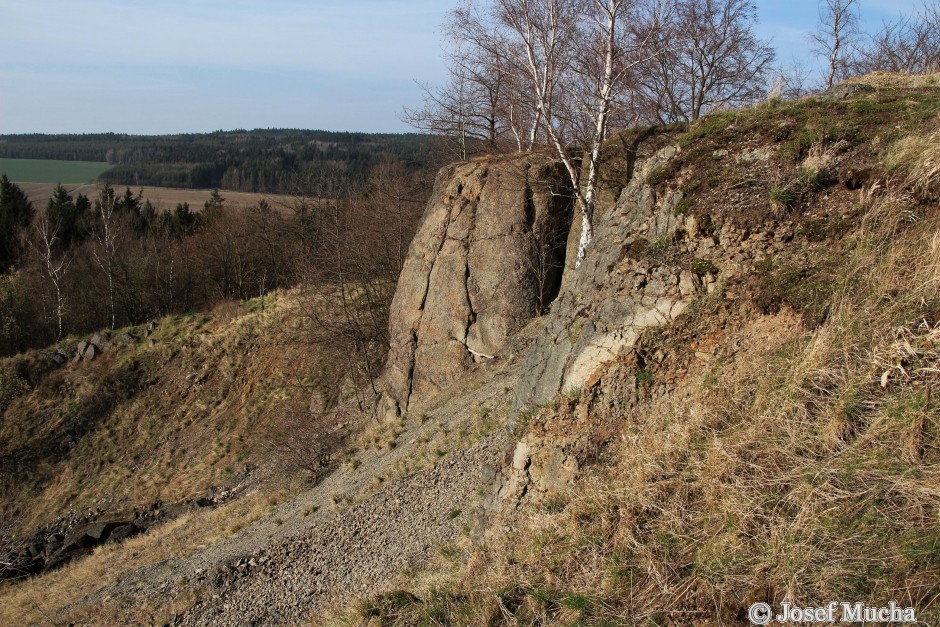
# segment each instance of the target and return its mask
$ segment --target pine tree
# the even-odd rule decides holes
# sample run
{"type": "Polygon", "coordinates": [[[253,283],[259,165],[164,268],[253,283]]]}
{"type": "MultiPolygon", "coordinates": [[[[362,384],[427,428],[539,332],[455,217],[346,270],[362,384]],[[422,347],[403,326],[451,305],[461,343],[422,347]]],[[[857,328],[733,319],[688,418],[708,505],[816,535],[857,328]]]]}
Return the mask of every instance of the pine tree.
{"type": "Polygon", "coordinates": [[[20,232],[28,227],[31,221],[33,212],[32,204],[19,187],[9,180],[6,175],[1,175],[0,180],[0,273],[4,272],[15,265],[21,253],[20,232]]]}

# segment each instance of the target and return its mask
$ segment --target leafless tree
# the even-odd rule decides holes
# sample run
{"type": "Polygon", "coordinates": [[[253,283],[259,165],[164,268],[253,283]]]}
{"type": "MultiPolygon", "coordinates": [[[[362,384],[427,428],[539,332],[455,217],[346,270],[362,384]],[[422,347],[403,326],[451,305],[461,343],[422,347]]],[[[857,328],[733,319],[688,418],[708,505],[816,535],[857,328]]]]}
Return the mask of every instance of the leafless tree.
{"type": "Polygon", "coordinates": [[[827,60],[827,73],[824,83],[826,89],[830,88],[838,81],[847,77],[849,73],[850,61],[854,54],[854,47],[858,42],[859,32],[859,0],[821,0],[819,8],[819,18],[816,31],[808,35],[814,53],[827,60]]]}
{"type": "Polygon", "coordinates": [[[96,263],[104,275],[107,282],[111,329],[116,329],[115,296],[115,261],[117,253],[117,242],[119,227],[116,213],[117,201],[114,189],[107,183],[102,190],[94,206],[95,216],[92,228],[93,240],[92,254],[96,263]]]}
{"type": "Polygon", "coordinates": [[[855,71],[860,74],[874,71],[882,71],[913,74],[934,72],[940,70],[940,2],[936,0],[924,0],[918,8],[910,15],[903,15],[893,22],[886,22],[879,31],[874,34],[862,48],[855,66],[855,71]]]}
{"type": "Polygon", "coordinates": [[[57,335],[56,339],[61,340],[63,336],[65,309],[64,282],[71,259],[69,252],[61,249],[59,238],[60,225],[51,220],[47,211],[38,213],[34,222],[34,231],[33,244],[39,259],[39,265],[44,277],[52,287],[54,301],[52,307],[56,322],[57,335]]]}
{"type": "Polygon", "coordinates": [[[348,432],[343,425],[349,418],[347,414],[341,410],[325,412],[287,411],[264,429],[259,445],[266,457],[288,475],[300,471],[306,471],[315,479],[321,476],[330,465],[346,437],[348,432]]]}
{"type": "Polygon", "coordinates": [[[331,364],[329,393],[337,397],[346,383],[360,410],[369,411],[377,395],[376,383],[388,350],[388,313],[410,240],[416,228],[428,191],[426,183],[407,172],[400,164],[385,161],[373,168],[366,190],[358,192],[334,189],[334,198],[317,206],[317,241],[305,263],[312,269],[304,275],[302,305],[303,325],[300,340],[319,346],[331,364]]]}
{"type": "Polygon", "coordinates": [[[750,0],[663,0],[645,12],[644,19],[652,34],[650,44],[663,52],[641,67],[638,80],[646,105],[647,116],[662,123],[696,120],[712,110],[741,106],[761,99],[766,93],[775,53],[769,43],[757,37],[753,28],[756,21],[756,5],[750,0]]]}
{"type": "Polygon", "coordinates": [[[528,234],[525,240],[526,246],[524,258],[527,272],[536,291],[535,315],[540,316],[547,312],[548,308],[557,292],[557,287],[564,269],[563,254],[567,241],[560,233],[548,233],[544,227],[528,234]]]}
{"type": "Polygon", "coordinates": [[[811,77],[811,69],[799,58],[794,56],[788,64],[778,65],[775,71],[776,76],[775,83],[780,98],[790,100],[799,98],[811,92],[814,81],[811,77]]]}
{"type": "Polygon", "coordinates": [[[454,139],[455,154],[463,160],[478,149],[494,152],[514,136],[517,148],[521,149],[518,125],[520,112],[513,90],[511,64],[499,29],[481,18],[478,5],[471,1],[463,4],[451,13],[444,27],[448,53],[449,80],[445,86],[420,85],[425,94],[423,107],[416,109],[405,109],[403,119],[416,128],[454,139]]]}

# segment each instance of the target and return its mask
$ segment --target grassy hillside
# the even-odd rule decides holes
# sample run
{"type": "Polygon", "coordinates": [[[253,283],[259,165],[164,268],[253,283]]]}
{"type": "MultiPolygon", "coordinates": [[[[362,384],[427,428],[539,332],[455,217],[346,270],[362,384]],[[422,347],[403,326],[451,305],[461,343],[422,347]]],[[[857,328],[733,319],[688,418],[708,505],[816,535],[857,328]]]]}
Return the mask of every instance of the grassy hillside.
{"type": "Polygon", "coordinates": [[[80,337],[0,362],[0,505],[5,523],[27,533],[70,512],[124,510],[193,501],[213,486],[242,490],[228,502],[181,514],[128,540],[98,546],[89,556],[25,581],[0,583],[0,622],[214,623],[256,621],[351,625],[745,625],[753,601],[819,606],[833,600],[914,606],[923,625],[940,622],[940,262],[940,87],[881,76],[879,88],[777,103],[707,117],[691,127],[629,130],[611,141],[600,220],[640,170],[645,197],[679,198],[667,216],[683,219],[673,236],[654,239],[643,224],[609,245],[620,261],[587,276],[592,285],[633,277],[633,267],[678,267],[695,276],[697,299],[671,322],[645,329],[630,352],[600,364],[583,387],[570,388],[543,405],[511,409],[532,344],[544,336],[548,315],[524,328],[495,359],[478,364],[442,395],[421,399],[404,415],[380,423],[352,398],[337,333],[312,341],[305,325],[338,309],[292,292],[159,320],[149,336],[146,326],[124,329],[136,339],[88,361],[53,366],[52,350],[71,355],[80,337]],[[665,146],[680,149],[661,169],[633,168],[665,146]],[[692,257],[682,243],[695,237],[725,256],[692,257]],[[517,493],[505,479],[517,470],[530,481],[517,493]],[[517,465],[518,444],[544,447],[517,465]]]}
{"type": "MultiPolygon", "coordinates": [[[[940,621],[940,351],[940,89],[910,87],[896,80],[882,83],[882,90],[839,99],[811,98],[711,116],[671,137],[683,152],[670,168],[651,174],[651,186],[686,192],[677,209],[709,224],[742,226],[760,248],[782,230],[784,246],[772,254],[758,254],[752,268],[735,279],[721,282],[671,325],[645,333],[633,354],[610,365],[590,388],[573,390],[546,406],[530,408],[520,436],[568,442],[581,432],[600,448],[578,481],[496,521],[488,538],[457,561],[441,560],[417,578],[401,579],[402,590],[364,600],[329,619],[342,624],[555,625],[747,625],[747,607],[755,601],[820,606],[832,600],[914,606],[923,625],[940,621]],[[764,167],[748,156],[770,154],[764,167]]],[[[669,241],[642,253],[668,260],[669,241]]]]}
{"type": "Polygon", "coordinates": [[[15,520],[20,532],[30,532],[68,513],[132,511],[159,501],[170,504],[200,498],[210,486],[223,486],[248,468],[270,460],[271,452],[265,447],[281,425],[290,425],[294,415],[308,415],[310,396],[324,385],[323,370],[335,367],[322,362],[324,351],[311,351],[298,330],[300,300],[295,293],[281,293],[244,303],[226,303],[205,314],[190,314],[157,320],[151,336],[145,327],[121,329],[112,334],[113,347],[93,360],[56,366],[50,357],[56,349],[71,360],[80,338],[69,338],[58,345],[0,361],[0,507],[6,520],[15,520]],[[133,343],[123,346],[123,334],[133,335],[133,343]]]}
{"type": "Polygon", "coordinates": [[[110,170],[112,166],[105,162],[72,161],[40,159],[22,159],[0,158],[0,174],[6,174],[9,179],[15,182],[44,183],[80,184],[93,182],[104,173],[110,170]]]}

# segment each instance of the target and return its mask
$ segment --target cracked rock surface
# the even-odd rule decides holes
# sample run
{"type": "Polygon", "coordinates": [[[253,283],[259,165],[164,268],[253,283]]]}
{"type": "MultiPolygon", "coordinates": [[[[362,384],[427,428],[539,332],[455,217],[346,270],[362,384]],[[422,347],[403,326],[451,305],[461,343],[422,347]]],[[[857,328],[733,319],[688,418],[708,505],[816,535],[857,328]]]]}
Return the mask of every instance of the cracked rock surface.
{"type": "Polygon", "coordinates": [[[664,325],[680,315],[703,288],[702,280],[674,256],[677,244],[695,234],[697,229],[693,219],[674,212],[683,195],[680,191],[658,194],[646,181],[650,173],[664,166],[678,155],[679,149],[671,146],[662,149],[643,161],[611,210],[595,214],[595,238],[582,265],[568,270],[563,289],[547,317],[545,331],[531,347],[522,368],[523,375],[516,395],[516,408],[544,403],[557,394],[582,387],[599,368],[630,351],[643,329],[664,325]]]}
{"type": "Polygon", "coordinates": [[[561,164],[531,156],[478,159],[446,168],[440,173],[420,227],[410,247],[390,311],[390,353],[383,379],[383,414],[407,411],[411,397],[427,398],[459,378],[475,362],[494,358],[508,337],[519,329],[557,293],[564,261],[565,244],[572,217],[571,185],[561,164]]]}

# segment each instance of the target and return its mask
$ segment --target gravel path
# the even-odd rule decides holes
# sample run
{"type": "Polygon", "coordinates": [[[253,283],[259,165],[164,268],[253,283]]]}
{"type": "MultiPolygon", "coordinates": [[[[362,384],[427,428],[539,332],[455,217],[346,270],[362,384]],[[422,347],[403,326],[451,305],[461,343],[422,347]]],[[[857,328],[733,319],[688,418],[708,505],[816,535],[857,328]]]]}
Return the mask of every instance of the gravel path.
{"type": "Polygon", "coordinates": [[[359,466],[342,465],[315,487],[274,508],[272,512],[230,536],[184,557],[161,559],[145,567],[121,574],[119,583],[103,586],[70,607],[115,603],[134,604],[184,596],[191,589],[201,600],[175,621],[182,625],[296,624],[303,621],[331,599],[379,593],[407,568],[421,565],[443,545],[457,539],[473,517],[486,466],[498,464],[511,439],[504,420],[518,376],[515,364],[506,363],[478,371],[438,398],[447,401],[414,410],[394,448],[362,452],[359,466]],[[450,450],[431,466],[395,480],[403,462],[438,456],[450,450]],[[489,435],[475,438],[468,434],[484,413],[492,413],[495,424],[489,435]],[[383,484],[376,484],[376,477],[387,477],[383,484]]]}
{"type": "Polygon", "coordinates": [[[344,597],[382,591],[406,568],[420,566],[444,543],[458,537],[463,527],[469,525],[477,490],[483,485],[482,468],[499,460],[506,443],[504,433],[490,436],[467,449],[455,453],[432,468],[401,480],[330,520],[315,525],[302,537],[282,542],[256,554],[229,573],[220,574],[222,588],[215,596],[194,606],[177,624],[184,625],[252,625],[295,624],[308,618],[320,603],[333,596],[344,597]]]}

